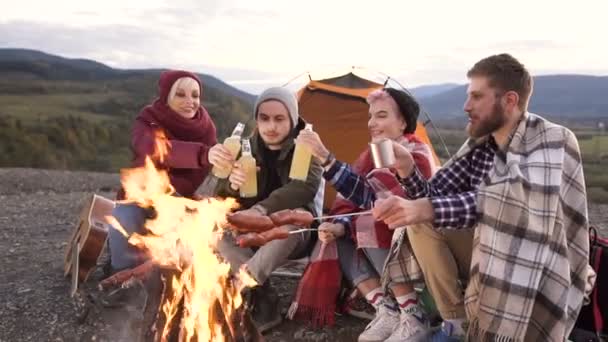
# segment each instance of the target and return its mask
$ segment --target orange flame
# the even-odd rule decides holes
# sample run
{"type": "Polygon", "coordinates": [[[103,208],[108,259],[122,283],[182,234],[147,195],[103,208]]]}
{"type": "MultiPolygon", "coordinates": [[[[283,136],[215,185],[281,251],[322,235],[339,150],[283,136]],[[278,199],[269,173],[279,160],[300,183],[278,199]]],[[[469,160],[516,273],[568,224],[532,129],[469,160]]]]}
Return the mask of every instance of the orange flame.
{"type": "MultiPolygon", "coordinates": [[[[210,198],[199,201],[175,196],[166,171],[156,169],[151,159],[147,158],[144,167],[121,171],[121,180],[128,201],[137,203],[144,208],[154,208],[155,218],[146,220],[145,227],[147,232],[143,234],[134,233],[128,237],[129,243],[143,248],[156,265],[178,271],[171,278],[166,280],[170,295],[161,306],[167,322],[161,334],[161,340],[167,340],[173,318],[181,314],[180,341],[225,341],[221,327],[215,314],[214,305],[219,302],[225,315],[229,317],[243,303],[240,294],[243,287],[255,285],[255,281],[244,271],[237,275],[237,285],[225,287],[230,276],[230,265],[219,260],[213,248],[220,236],[221,228],[213,229],[225,226],[226,214],[237,206],[235,199],[222,200],[210,198]],[[178,312],[181,307],[184,312],[178,312]]],[[[115,227],[125,235],[124,229],[114,220],[115,227]]],[[[161,138],[155,146],[168,146],[161,138]]]]}
{"type": "Polygon", "coordinates": [[[154,160],[158,160],[162,163],[164,162],[165,158],[168,154],[171,145],[170,141],[166,136],[163,130],[159,129],[155,131],[155,148],[153,158],[154,160]]]}

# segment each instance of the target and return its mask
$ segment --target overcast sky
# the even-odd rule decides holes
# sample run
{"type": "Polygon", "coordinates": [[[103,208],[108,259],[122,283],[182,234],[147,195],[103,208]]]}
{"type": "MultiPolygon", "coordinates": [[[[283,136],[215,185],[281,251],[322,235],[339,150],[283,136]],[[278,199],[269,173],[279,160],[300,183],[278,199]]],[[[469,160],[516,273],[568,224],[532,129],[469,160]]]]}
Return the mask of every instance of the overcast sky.
{"type": "Polygon", "coordinates": [[[116,68],[182,68],[214,75],[239,88],[255,93],[267,86],[282,84],[308,70],[315,79],[346,72],[355,66],[366,76],[390,75],[408,87],[447,82],[464,83],[466,70],[479,59],[494,53],[509,52],[526,64],[534,74],[561,73],[578,73],[608,75],[608,26],[605,22],[608,5],[606,0],[551,1],[519,0],[498,1],[480,0],[357,1],[219,0],[166,1],[162,0],[131,1],[125,0],[82,1],[62,0],[48,1],[0,0],[0,47],[28,48],[68,57],[93,59],[116,68]]]}

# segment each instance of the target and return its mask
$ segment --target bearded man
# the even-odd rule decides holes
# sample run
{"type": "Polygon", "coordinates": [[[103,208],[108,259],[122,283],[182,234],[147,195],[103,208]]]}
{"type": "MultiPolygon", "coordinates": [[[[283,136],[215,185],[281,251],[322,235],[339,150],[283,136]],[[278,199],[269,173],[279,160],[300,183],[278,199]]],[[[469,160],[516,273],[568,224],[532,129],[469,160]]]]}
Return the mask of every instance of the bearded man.
{"type": "Polygon", "coordinates": [[[526,111],[534,84],[529,72],[519,61],[506,53],[485,58],[476,63],[467,75],[470,80],[464,110],[470,118],[466,130],[470,137],[452,159],[428,181],[422,177],[409,152],[398,144],[393,144],[397,162],[395,166],[408,198],[394,196],[377,202],[373,212],[375,219],[384,221],[390,228],[407,226],[407,234],[429,289],[444,320],[442,327],[433,337],[432,341],[459,341],[466,337],[474,341],[564,341],[572,329],[585,297],[592,287],[595,274],[588,264],[589,247],[586,193],[580,151],[576,137],[570,130],[526,111]]]}

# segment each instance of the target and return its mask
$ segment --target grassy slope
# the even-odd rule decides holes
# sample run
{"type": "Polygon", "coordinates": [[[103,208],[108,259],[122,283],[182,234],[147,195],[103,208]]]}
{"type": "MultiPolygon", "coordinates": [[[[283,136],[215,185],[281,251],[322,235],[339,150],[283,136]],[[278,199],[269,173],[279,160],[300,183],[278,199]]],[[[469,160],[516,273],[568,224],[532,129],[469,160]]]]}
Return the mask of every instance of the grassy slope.
{"type": "MultiPolygon", "coordinates": [[[[92,170],[97,171],[115,171],[129,164],[129,128],[133,119],[142,107],[152,101],[156,95],[157,74],[146,74],[107,80],[86,81],[44,80],[24,77],[0,78],[0,166],[13,166],[92,170]]],[[[203,103],[216,123],[220,139],[227,135],[238,121],[247,121],[250,117],[250,103],[210,87],[205,87],[203,95],[203,103]]]]}

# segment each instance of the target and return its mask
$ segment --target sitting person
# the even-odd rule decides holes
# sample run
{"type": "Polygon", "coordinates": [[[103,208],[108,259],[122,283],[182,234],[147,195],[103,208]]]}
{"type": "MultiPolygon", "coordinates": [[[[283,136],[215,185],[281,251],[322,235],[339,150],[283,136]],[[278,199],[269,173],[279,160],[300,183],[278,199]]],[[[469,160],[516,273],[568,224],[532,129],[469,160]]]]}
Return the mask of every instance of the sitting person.
{"type": "MultiPolygon", "coordinates": [[[[290,309],[290,316],[308,319],[316,325],[332,324],[335,307],[341,279],[340,269],[348,281],[357,288],[376,310],[376,316],[359,337],[359,341],[424,341],[429,332],[428,324],[420,307],[413,284],[423,282],[422,274],[414,257],[410,254],[407,267],[408,275],[396,282],[391,280],[389,287],[393,296],[384,292],[380,277],[389,254],[393,233],[387,226],[369,215],[362,215],[355,218],[345,217],[322,223],[319,228],[320,243],[315,249],[298,289],[295,300],[290,309]]],[[[354,213],[371,208],[375,200],[393,194],[405,196],[393,171],[386,169],[375,169],[369,147],[363,152],[353,166],[337,161],[324,145],[315,132],[303,131],[298,137],[298,143],[308,143],[316,157],[322,161],[325,168],[324,177],[340,192],[329,215],[354,213]],[[353,191],[358,183],[366,184],[366,192],[353,191]]],[[[414,136],[420,106],[411,96],[400,90],[386,88],[372,92],[367,99],[370,106],[368,126],[373,143],[388,138],[411,152],[425,177],[430,177],[435,169],[435,162],[430,147],[414,136]]],[[[408,248],[407,238],[400,236],[404,249],[408,248]]]]}
{"type": "MultiPolygon", "coordinates": [[[[146,157],[151,158],[157,168],[168,171],[170,182],[179,196],[191,197],[207,175],[212,165],[209,160],[220,159],[214,156],[225,151],[224,147],[217,143],[216,128],[206,109],[201,105],[202,83],[195,74],[185,71],[172,70],[161,73],[158,84],[159,96],[153,103],[144,107],[136,118],[131,133],[131,148],[133,152],[132,168],[143,167],[146,157]],[[161,159],[155,146],[156,135],[160,130],[169,141],[170,145],[167,156],[161,159]]],[[[109,243],[111,267],[114,271],[133,267],[142,262],[141,257],[136,248],[128,244],[127,240],[117,229],[109,229],[109,243]]],[[[112,214],[128,233],[140,232],[146,219],[146,211],[135,204],[118,204],[112,214]]],[[[123,200],[126,193],[121,188],[116,199],[123,200]]]]}
{"type": "MultiPolygon", "coordinates": [[[[251,140],[251,150],[259,169],[257,176],[257,196],[250,198],[243,198],[238,191],[245,181],[245,173],[237,161],[228,178],[218,181],[216,193],[221,197],[232,197],[237,199],[242,210],[254,215],[268,215],[284,209],[304,209],[316,216],[321,213],[315,204],[315,197],[320,190],[322,169],[318,162],[312,159],[306,181],[291,180],[289,176],[295,145],[294,140],[298,133],[304,128],[305,124],[298,114],[298,104],[294,95],[285,88],[278,87],[268,89],[259,96],[254,106],[254,117],[257,125],[251,140]]],[[[278,297],[274,295],[268,281],[270,274],[289,259],[303,257],[309,252],[310,232],[294,234],[285,239],[271,241],[257,249],[239,247],[232,232],[225,232],[217,245],[218,252],[230,263],[233,273],[243,268],[255,279],[260,286],[251,289],[248,303],[252,310],[253,319],[259,331],[264,332],[281,323],[281,315],[277,307],[278,297]]],[[[293,225],[288,228],[292,230],[302,228],[293,225]]]]}
{"type": "MultiPolygon", "coordinates": [[[[587,203],[581,156],[575,135],[569,130],[527,111],[532,88],[532,77],[521,63],[508,54],[489,56],[476,63],[467,75],[471,79],[464,108],[469,117],[467,132],[470,138],[453,158],[429,181],[422,178],[411,152],[397,144],[392,144],[397,160],[395,167],[408,194],[412,200],[397,196],[379,200],[373,210],[374,217],[385,222],[389,228],[407,226],[416,257],[422,267],[425,280],[443,278],[444,267],[455,268],[454,259],[443,249],[430,248],[415,250],[421,240],[432,241],[435,235],[460,229],[474,231],[474,245],[459,258],[471,262],[460,266],[471,270],[466,280],[468,284],[460,313],[469,320],[468,328],[446,324],[433,336],[432,341],[458,341],[466,337],[473,341],[565,341],[573,327],[585,297],[591,290],[595,274],[589,265],[589,251],[587,203]]],[[[440,300],[445,293],[440,282],[428,287],[436,300],[440,300]]]]}

